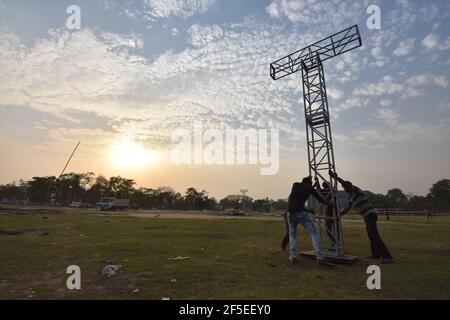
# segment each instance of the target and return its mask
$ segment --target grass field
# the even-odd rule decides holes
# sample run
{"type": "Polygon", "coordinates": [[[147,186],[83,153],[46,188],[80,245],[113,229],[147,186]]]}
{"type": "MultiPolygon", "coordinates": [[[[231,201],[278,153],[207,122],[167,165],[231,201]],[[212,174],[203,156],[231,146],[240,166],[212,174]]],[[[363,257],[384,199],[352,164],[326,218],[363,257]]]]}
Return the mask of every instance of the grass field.
{"type": "MultiPolygon", "coordinates": [[[[127,215],[104,216],[95,211],[68,210],[58,214],[3,212],[0,216],[0,230],[24,232],[17,235],[0,234],[0,299],[161,299],[166,297],[172,299],[450,299],[450,217],[435,217],[432,224],[427,223],[424,217],[392,217],[390,222],[380,221],[380,230],[398,263],[391,265],[382,265],[382,289],[369,291],[366,286],[366,268],[371,262],[362,260],[352,266],[342,265],[332,269],[317,266],[313,260],[301,258],[298,266],[289,265],[286,253],[281,252],[279,245],[285,227],[279,218],[254,219],[167,219],[163,216],[135,217],[127,215]],[[82,271],[82,290],[70,292],[66,287],[66,268],[70,265],[79,265],[82,271]],[[122,265],[122,271],[114,277],[106,278],[100,273],[108,261],[122,265]],[[185,260],[169,260],[178,256],[191,257],[185,260]],[[131,293],[138,288],[139,293],[131,293]]],[[[346,247],[349,253],[363,257],[369,255],[368,242],[360,217],[350,217],[344,224],[346,247]]],[[[306,232],[299,229],[299,249],[304,250],[311,249],[311,241],[306,232]]]]}

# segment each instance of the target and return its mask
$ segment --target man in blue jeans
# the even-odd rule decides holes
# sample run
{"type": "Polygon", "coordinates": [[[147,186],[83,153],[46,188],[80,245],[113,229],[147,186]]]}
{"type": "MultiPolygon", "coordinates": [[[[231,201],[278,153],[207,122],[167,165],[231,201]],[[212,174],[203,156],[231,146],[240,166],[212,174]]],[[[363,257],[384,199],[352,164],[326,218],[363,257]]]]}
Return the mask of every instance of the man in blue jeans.
{"type": "Polygon", "coordinates": [[[313,220],[309,217],[307,212],[313,212],[305,207],[306,200],[312,195],[321,203],[329,206],[329,202],[321,196],[313,186],[311,176],[310,176],[303,179],[301,183],[294,183],[292,189],[288,202],[288,207],[287,220],[289,228],[290,259],[291,263],[297,263],[297,248],[296,243],[297,227],[298,223],[311,233],[312,240],[316,255],[318,265],[333,266],[335,265],[325,260],[325,257],[321,249],[320,234],[313,220]]]}

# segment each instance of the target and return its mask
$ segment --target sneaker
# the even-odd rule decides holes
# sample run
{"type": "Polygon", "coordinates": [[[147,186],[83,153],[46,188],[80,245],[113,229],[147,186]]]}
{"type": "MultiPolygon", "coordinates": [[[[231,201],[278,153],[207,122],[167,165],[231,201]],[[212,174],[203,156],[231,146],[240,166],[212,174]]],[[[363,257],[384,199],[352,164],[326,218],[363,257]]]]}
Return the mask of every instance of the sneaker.
{"type": "Polygon", "coordinates": [[[335,264],[332,263],[324,259],[322,260],[317,260],[317,264],[323,266],[331,267],[335,267],[335,264]]]}
{"type": "Polygon", "coordinates": [[[289,257],[289,260],[291,264],[297,264],[298,263],[298,259],[295,257],[289,257]]]}
{"type": "Polygon", "coordinates": [[[382,264],[390,264],[395,263],[394,258],[381,258],[380,260],[382,264]]]}

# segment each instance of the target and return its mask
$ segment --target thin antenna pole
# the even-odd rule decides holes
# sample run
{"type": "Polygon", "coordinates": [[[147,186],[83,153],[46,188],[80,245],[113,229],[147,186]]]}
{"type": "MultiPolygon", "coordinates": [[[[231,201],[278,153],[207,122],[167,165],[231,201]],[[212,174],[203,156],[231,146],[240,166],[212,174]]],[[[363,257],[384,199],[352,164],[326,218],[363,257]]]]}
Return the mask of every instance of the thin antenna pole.
{"type": "Polygon", "coordinates": [[[72,153],[66,164],[64,168],[61,172],[58,179],[60,179],[62,175],[63,175],[69,164],[75,153],[79,146],[81,142],[82,141],[79,141],[72,153]]]}

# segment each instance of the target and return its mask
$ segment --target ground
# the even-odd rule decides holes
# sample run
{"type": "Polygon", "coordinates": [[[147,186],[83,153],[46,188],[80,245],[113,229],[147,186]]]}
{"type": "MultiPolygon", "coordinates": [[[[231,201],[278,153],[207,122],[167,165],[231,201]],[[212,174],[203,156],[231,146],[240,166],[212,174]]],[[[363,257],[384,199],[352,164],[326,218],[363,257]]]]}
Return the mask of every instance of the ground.
{"type": "MultiPolygon", "coordinates": [[[[301,257],[298,265],[289,265],[286,253],[280,251],[280,242],[285,228],[280,217],[267,215],[250,218],[234,218],[212,217],[204,213],[159,213],[149,212],[113,214],[82,210],[42,211],[15,211],[1,210],[0,215],[0,299],[266,299],[450,299],[450,217],[434,217],[432,223],[427,223],[425,217],[393,217],[388,223],[382,217],[378,228],[397,260],[397,264],[381,266],[382,290],[368,290],[366,268],[374,262],[362,260],[353,265],[340,265],[333,269],[317,266],[313,260],[301,257]],[[66,287],[66,268],[70,265],[79,265],[82,271],[82,290],[70,292],[66,287]],[[102,270],[109,263],[122,265],[121,272],[110,278],[103,277],[102,270]],[[172,260],[177,256],[190,257],[184,260],[172,260]]],[[[358,217],[348,217],[344,222],[345,245],[349,253],[363,257],[370,254],[363,221],[358,217]]],[[[311,239],[300,229],[298,242],[301,250],[311,250],[311,239]]]]}

